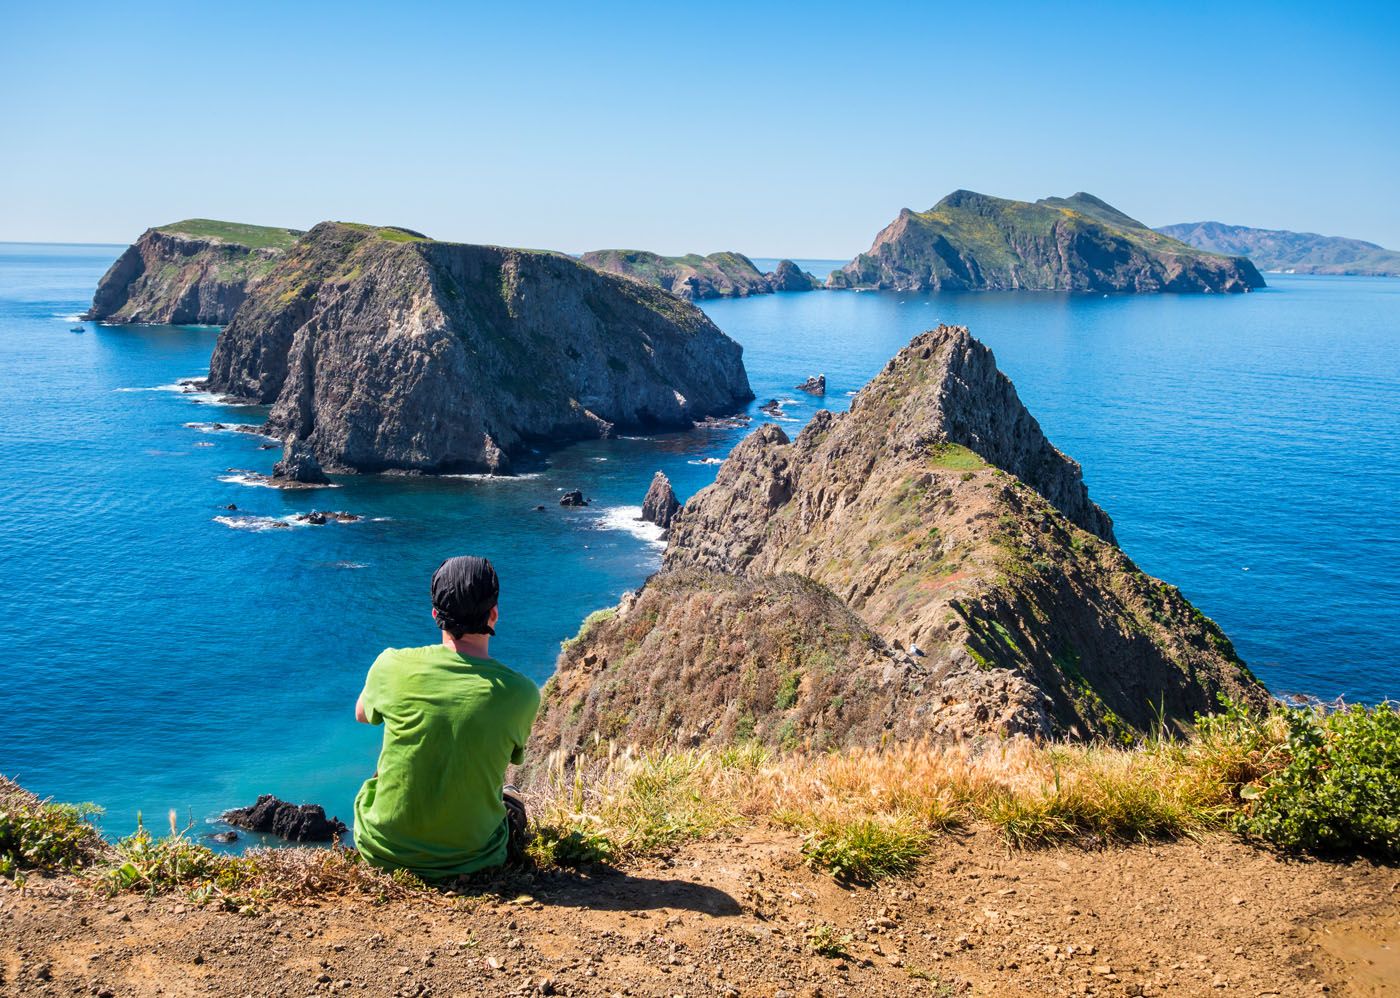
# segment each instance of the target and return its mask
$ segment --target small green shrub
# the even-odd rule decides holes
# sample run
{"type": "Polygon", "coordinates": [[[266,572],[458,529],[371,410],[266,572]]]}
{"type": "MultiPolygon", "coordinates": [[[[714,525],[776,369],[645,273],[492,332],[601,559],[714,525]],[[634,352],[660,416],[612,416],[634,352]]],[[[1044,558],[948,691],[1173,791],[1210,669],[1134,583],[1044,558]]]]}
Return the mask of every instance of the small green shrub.
{"type": "Polygon", "coordinates": [[[815,955],[835,960],[848,960],[852,957],[848,948],[854,938],[850,935],[839,935],[834,926],[824,923],[815,926],[806,933],[808,947],[815,955]]]}
{"type": "Polygon", "coordinates": [[[17,879],[25,869],[53,871],[85,866],[92,858],[97,835],[89,820],[102,810],[91,804],[71,805],[39,801],[26,802],[15,801],[6,803],[0,810],[0,876],[17,879]]]}
{"type": "Polygon", "coordinates": [[[186,887],[200,880],[225,879],[234,866],[205,847],[174,831],[173,818],[171,835],[158,838],[152,835],[140,821],[138,815],[138,827],[135,833],[119,841],[117,845],[119,864],[105,873],[108,885],[113,892],[138,890],[153,895],[186,887]]]}
{"type": "Polygon", "coordinates": [[[1234,818],[1236,830],[1286,849],[1329,852],[1360,851],[1387,857],[1400,857],[1400,711],[1384,703],[1371,709],[1358,705],[1330,712],[1319,709],[1282,709],[1288,732],[1279,750],[1283,763],[1240,791],[1246,807],[1234,818]]]}
{"type": "Polygon", "coordinates": [[[870,884],[887,877],[907,873],[926,852],[927,844],[926,834],[902,821],[884,821],[868,818],[861,818],[843,822],[833,821],[825,822],[805,839],[802,850],[809,866],[829,872],[836,880],[847,883],[870,884]]]}
{"type": "Polygon", "coordinates": [[[607,835],[597,830],[565,827],[557,825],[534,826],[532,837],[527,847],[527,855],[539,866],[577,867],[598,864],[611,864],[617,859],[618,849],[607,835]]]}

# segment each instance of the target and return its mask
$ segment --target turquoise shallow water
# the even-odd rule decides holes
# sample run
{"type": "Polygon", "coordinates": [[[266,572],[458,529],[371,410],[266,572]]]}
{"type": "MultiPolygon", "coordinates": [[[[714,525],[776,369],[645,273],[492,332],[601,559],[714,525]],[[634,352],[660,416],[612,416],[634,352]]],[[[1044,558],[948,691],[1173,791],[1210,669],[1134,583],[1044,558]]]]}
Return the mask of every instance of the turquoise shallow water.
{"type": "MultiPolygon", "coordinates": [[[[714,464],[745,431],[712,431],[577,445],[553,454],[541,476],[516,480],[351,478],[334,490],[286,493],[224,481],[230,468],[269,469],[276,452],[259,450],[260,438],[185,425],[259,421],[259,411],[206,404],[165,386],[205,372],[216,329],[69,326],[120,247],[0,245],[0,665],[9,711],[0,726],[0,770],[49,795],[104,804],[112,833],[173,807],[197,822],[263,792],[320,801],[343,818],[377,751],[378,732],[353,723],[352,708],[365,668],[382,647],[435,640],[426,602],[427,576],[445,554],[479,552],[497,563],[503,586],[498,657],[541,681],[582,617],[640,583],[658,564],[659,547],[632,519],[653,471],[666,469],[683,499],[713,478],[714,464]],[[277,517],[314,508],[348,509],[369,518],[357,524],[261,530],[217,517],[277,517]],[[558,490],[578,486],[596,500],[587,510],[559,510],[558,490]]],[[[826,372],[836,410],[913,334],[940,321],[963,322],[990,345],[1053,441],[1083,463],[1092,495],[1114,515],[1122,545],[1146,570],[1174,582],[1223,626],[1271,689],[1372,701],[1400,694],[1400,511],[1400,281],[1271,277],[1271,290],[1241,297],[999,295],[793,294],[708,303],[705,310],[742,345],[758,401],[783,397],[793,433],[820,403],[790,390],[807,373],[826,372]]]]}

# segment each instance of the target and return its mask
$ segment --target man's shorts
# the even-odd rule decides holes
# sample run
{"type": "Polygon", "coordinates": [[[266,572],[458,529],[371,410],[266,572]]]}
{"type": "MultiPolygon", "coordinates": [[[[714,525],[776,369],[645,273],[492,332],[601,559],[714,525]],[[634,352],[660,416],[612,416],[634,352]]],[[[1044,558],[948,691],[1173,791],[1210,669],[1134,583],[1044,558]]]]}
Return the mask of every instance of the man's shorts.
{"type": "Polygon", "coordinates": [[[507,811],[508,829],[507,862],[519,862],[524,859],[527,840],[527,815],[524,802],[516,786],[508,785],[503,788],[502,799],[507,811]]]}

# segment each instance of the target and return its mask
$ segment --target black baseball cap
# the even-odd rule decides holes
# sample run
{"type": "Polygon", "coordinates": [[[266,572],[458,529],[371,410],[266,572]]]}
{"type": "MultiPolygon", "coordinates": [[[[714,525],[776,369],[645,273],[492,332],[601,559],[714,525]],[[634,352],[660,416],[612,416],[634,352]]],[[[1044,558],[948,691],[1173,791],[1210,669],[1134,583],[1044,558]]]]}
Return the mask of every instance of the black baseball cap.
{"type": "Polygon", "coordinates": [[[459,556],[445,559],[433,574],[431,584],[431,598],[439,626],[453,635],[469,633],[495,635],[488,623],[490,612],[498,604],[499,584],[497,574],[488,559],[472,556],[459,556]]]}

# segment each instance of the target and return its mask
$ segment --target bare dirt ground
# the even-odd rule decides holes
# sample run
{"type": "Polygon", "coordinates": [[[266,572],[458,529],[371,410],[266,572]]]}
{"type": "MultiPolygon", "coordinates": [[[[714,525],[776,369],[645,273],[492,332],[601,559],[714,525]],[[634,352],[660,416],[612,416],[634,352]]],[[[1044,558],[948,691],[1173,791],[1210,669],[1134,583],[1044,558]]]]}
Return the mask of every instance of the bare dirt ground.
{"type": "Polygon", "coordinates": [[[689,845],[670,857],[588,875],[555,872],[504,875],[468,893],[375,904],[362,897],[326,897],[249,916],[199,909],[177,898],[104,897],[70,879],[31,880],[28,890],[0,889],[0,995],[338,995],[433,996],[507,994],[833,998],[862,995],[1237,995],[1400,995],[1400,869],[1361,862],[1288,861],[1223,837],[1125,848],[1010,851],[989,833],[944,836],[915,874],[868,889],[846,889],[800,864],[797,840],[786,834],[753,832],[689,845]],[[819,955],[810,933],[820,924],[831,947],[819,955]]]}

